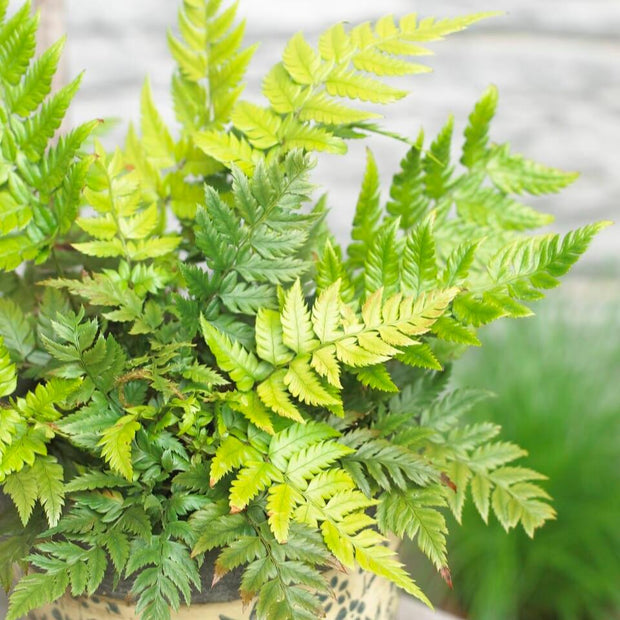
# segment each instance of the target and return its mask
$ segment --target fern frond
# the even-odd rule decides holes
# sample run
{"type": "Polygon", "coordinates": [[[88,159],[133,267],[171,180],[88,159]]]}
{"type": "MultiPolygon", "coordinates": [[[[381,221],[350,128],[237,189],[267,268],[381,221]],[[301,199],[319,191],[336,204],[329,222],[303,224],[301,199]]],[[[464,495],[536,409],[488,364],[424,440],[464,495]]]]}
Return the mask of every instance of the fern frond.
{"type": "Polygon", "coordinates": [[[114,425],[105,430],[99,442],[102,455],[109,464],[111,468],[121,474],[130,481],[133,477],[133,468],[131,454],[131,445],[136,433],[141,427],[134,414],[127,414],[118,419],[114,425]]]}
{"type": "Polygon", "coordinates": [[[81,75],[61,89],[43,104],[37,112],[29,117],[25,122],[18,138],[20,146],[31,160],[36,161],[41,157],[50,140],[58,129],[79,87],[82,77],[81,75]]]}
{"type": "Polygon", "coordinates": [[[178,67],[172,82],[172,92],[177,118],[189,136],[195,130],[221,126],[230,119],[230,113],[243,88],[243,76],[257,46],[242,48],[244,22],[236,23],[237,3],[221,11],[219,3],[185,1],[179,13],[180,39],[169,33],[168,38],[169,47],[178,67]]]}
{"type": "Polygon", "coordinates": [[[238,342],[233,342],[224,334],[208,322],[201,316],[200,322],[203,335],[207,344],[216,358],[219,367],[228,373],[241,390],[249,390],[255,382],[265,378],[268,367],[264,362],[260,362],[253,353],[246,351],[238,342]]]}
{"type": "Polygon", "coordinates": [[[143,87],[141,97],[141,132],[142,146],[149,155],[149,157],[159,168],[166,168],[175,164],[174,147],[174,142],[166,126],[160,116],[154,104],[149,80],[146,80],[143,87]]]}
{"type": "Polygon", "coordinates": [[[490,178],[496,186],[504,192],[520,194],[527,193],[535,195],[555,193],[567,186],[577,178],[578,174],[564,171],[542,165],[518,155],[510,154],[508,144],[494,148],[491,152],[486,168],[490,178]]]}
{"type": "Polygon", "coordinates": [[[400,170],[393,178],[390,190],[390,200],[385,207],[390,215],[400,218],[401,227],[405,230],[409,230],[414,224],[422,219],[429,207],[430,201],[424,192],[422,154],[424,136],[421,131],[416,141],[415,145],[411,147],[400,163],[400,170]]]}
{"type": "Polygon", "coordinates": [[[412,540],[417,536],[418,545],[423,553],[430,559],[439,571],[447,567],[446,537],[448,532],[445,519],[438,509],[446,505],[446,501],[441,492],[431,488],[417,490],[397,491],[389,493],[383,495],[377,509],[377,522],[383,531],[390,531],[401,537],[405,535],[412,540]]]}
{"type": "Polygon", "coordinates": [[[445,193],[450,182],[453,170],[450,166],[451,148],[454,120],[455,119],[451,116],[431,145],[429,151],[425,156],[423,161],[424,175],[424,182],[427,196],[432,199],[436,200],[442,197],[445,193]]]}
{"type": "Polygon", "coordinates": [[[236,478],[231,484],[230,496],[229,499],[232,512],[238,512],[244,509],[250,501],[258,494],[274,482],[281,479],[281,474],[272,464],[261,461],[248,463],[239,473],[236,478]]]}
{"type": "Polygon", "coordinates": [[[401,267],[401,289],[404,294],[416,297],[423,292],[435,286],[437,278],[436,252],[431,220],[418,225],[407,237],[401,267]]]}
{"type": "Polygon", "coordinates": [[[64,37],[42,53],[40,57],[30,67],[19,84],[7,91],[6,96],[8,111],[19,115],[25,118],[39,107],[50,92],[52,79],[56,72],[65,41],[64,37]]]}
{"type": "Polygon", "coordinates": [[[527,299],[530,289],[541,289],[553,288],[559,283],[557,278],[565,274],[585,251],[596,234],[608,226],[610,222],[599,222],[574,230],[563,237],[557,234],[545,235],[518,240],[502,248],[493,258],[489,266],[489,278],[488,283],[495,287],[500,287],[499,291],[508,290],[509,294],[518,299],[527,299]]]}
{"type": "Polygon", "coordinates": [[[367,297],[382,287],[388,296],[396,293],[399,287],[399,267],[400,241],[397,236],[399,221],[383,225],[376,234],[368,250],[362,272],[364,276],[364,290],[367,297]]]}
{"type": "Polygon", "coordinates": [[[271,374],[270,377],[258,385],[257,392],[262,402],[268,407],[283,417],[291,419],[304,425],[305,420],[297,406],[293,404],[288,395],[286,385],[284,380],[285,376],[285,372],[282,371],[271,374]]]}
{"type": "Polygon", "coordinates": [[[229,167],[236,166],[248,174],[252,174],[254,167],[256,158],[251,145],[245,139],[236,137],[234,134],[225,134],[215,131],[203,131],[195,134],[194,139],[196,146],[209,156],[229,167]]]}
{"type": "Polygon", "coordinates": [[[382,216],[382,211],[380,205],[380,185],[377,165],[374,156],[368,148],[366,154],[366,167],[357,203],[353,221],[351,237],[353,241],[347,248],[349,259],[348,263],[354,268],[363,267],[373,242],[374,236],[382,216]]]}
{"type": "Polygon", "coordinates": [[[39,20],[38,15],[26,17],[30,11],[28,2],[13,18],[4,24],[0,33],[0,82],[9,86],[15,86],[20,82],[26,71],[35,52],[36,44],[35,36],[39,20]]]}
{"type": "Polygon", "coordinates": [[[282,337],[283,343],[297,354],[304,354],[309,352],[315,347],[316,343],[311,317],[302,292],[300,281],[298,279],[293,286],[287,291],[281,316],[282,330],[282,337]]]}
{"type": "Polygon", "coordinates": [[[4,343],[4,339],[0,336],[0,397],[4,397],[13,393],[17,385],[17,374],[15,364],[11,362],[9,352],[4,343]]]}
{"type": "Polygon", "coordinates": [[[230,436],[221,442],[217,450],[211,465],[210,476],[210,483],[212,487],[225,475],[229,472],[240,467],[247,462],[256,462],[260,460],[260,453],[254,448],[243,443],[233,436],[230,436]]]}
{"type": "Polygon", "coordinates": [[[34,572],[20,579],[11,596],[6,620],[17,620],[29,612],[57,599],[63,595],[69,585],[69,576],[67,570],[60,570],[56,572],[34,572]]]}
{"type": "Polygon", "coordinates": [[[267,506],[267,510],[269,517],[269,524],[274,536],[279,543],[283,544],[287,542],[290,524],[295,506],[302,501],[301,495],[295,488],[286,483],[270,486],[267,506]]]}
{"type": "Polygon", "coordinates": [[[498,98],[498,92],[496,87],[490,86],[483,94],[470,115],[468,124],[465,130],[465,140],[462,153],[461,163],[470,169],[479,162],[483,160],[488,151],[488,134],[491,122],[495,114],[498,98]]]}

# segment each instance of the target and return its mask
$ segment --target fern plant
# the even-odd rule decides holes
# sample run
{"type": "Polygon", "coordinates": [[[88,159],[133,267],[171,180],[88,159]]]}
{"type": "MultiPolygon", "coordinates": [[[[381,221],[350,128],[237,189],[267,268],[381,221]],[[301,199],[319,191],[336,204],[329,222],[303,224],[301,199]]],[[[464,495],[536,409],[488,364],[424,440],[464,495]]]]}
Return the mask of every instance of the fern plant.
{"type": "Polygon", "coordinates": [[[387,104],[405,95],[384,78],[427,70],[410,59],[429,53],[422,45],[464,28],[489,14],[442,20],[388,17],[348,29],[338,24],[320,36],[318,49],[296,34],[264,81],[265,107],[242,100],[242,78],[254,48],[242,47],[243,23],[236,21],[236,8],[215,0],[183,0],[178,33],[168,39],[177,67],[171,83],[178,129],[167,128],[145,83],[139,128],[129,127],[125,146],[109,153],[99,142],[86,143],[97,122],[85,124],[54,142],[54,135],[78,83],[48,95],[61,43],[33,62],[36,22],[27,4],[7,21],[5,0],[0,3],[1,164],[0,311],[0,484],[14,505],[2,521],[0,576],[9,587],[16,564],[26,571],[12,591],[8,620],[13,620],[68,592],[73,596],[96,593],[106,574],[131,581],[137,611],[144,620],[167,618],[200,587],[200,569],[207,551],[218,550],[214,580],[241,566],[240,597],[262,618],[313,618],[322,615],[321,594],[330,594],[324,569],[361,567],[431,604],[385,542],[388,534],[414,539],[445,579],[450,581],[445,511],[460,517],[469,496],[485,522],[492,510],[506,530],[521,525],[529,536],[555,514],[535,472],[517,463],[525,451],[497,438],[500,429],[490,422],[468,425],[462,417],[485,396],[479,391],[447,389],[445,369],[466,347],[479,344],[476,329],[499,318],[528,316],[527,303],[558,283],[606,223],[591,224],[565,235],[530,233],[551,220],[521,202],[526,195],[558,192],[576,176],[532,162],[488,140],[498,93],[490,88],[475,106],[466,129],[460,165],[451,161],[452,119],[427,148],[421,134],[414,140],[392,135],[410,146],[390,186],[390,201],[382,205],[376,163],[370,150],[348,247],[342,249],[325,225],[326,200],[314,201],[310,174],[316,151],[346,152],[346,140],[384,132],[365,102],[387,104]]]}

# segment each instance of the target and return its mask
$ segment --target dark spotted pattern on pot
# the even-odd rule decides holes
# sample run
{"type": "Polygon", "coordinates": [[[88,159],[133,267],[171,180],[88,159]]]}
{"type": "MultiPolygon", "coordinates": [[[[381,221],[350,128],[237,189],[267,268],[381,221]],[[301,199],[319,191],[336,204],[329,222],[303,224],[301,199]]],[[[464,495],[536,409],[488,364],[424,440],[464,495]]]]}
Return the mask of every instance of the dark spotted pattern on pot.
{"type": "MultiPolygon", "coordinates": [[[[398,604],[398,594],[395,586],[384,579],[360,570],[347,573],[331,571],[326,574],[333,596],[321,596],[327,620],[395,620],[398,604]]],[[[28,615],[28,620],[103,620],[107,619],[130,620],[139,620],[133,604],[129,601],[100,596],[74,598],[66,596],[58,601],[28,615]]],[[[173,620],[255,620],[255,615],[249,610],[244,610],[240,600],[222,602],[196,603],[188,607],[183,606],[177,613],[172,615],[173,620]]]]}

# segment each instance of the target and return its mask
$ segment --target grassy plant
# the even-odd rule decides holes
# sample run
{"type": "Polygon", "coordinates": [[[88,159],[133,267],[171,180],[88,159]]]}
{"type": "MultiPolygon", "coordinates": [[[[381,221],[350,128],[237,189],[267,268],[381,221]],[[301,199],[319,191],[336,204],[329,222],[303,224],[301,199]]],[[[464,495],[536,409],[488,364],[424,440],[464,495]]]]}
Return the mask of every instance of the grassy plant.
{"type": "Polygon", "coordinates": [[[457,596],[474,620],[609,619],[620,607],[620,528],[620,465],[620,349],[614,336],[620,328],[620,320],[614,315],[616,304],[576,314],[570,307],[548,311],[527,323],[503,325],[483,337],[483,348],[470,352],[455,369],[455,383],[487,388],[498,396],[476,408],[476,420],[492,420],[502,426],[506,438],[528,449],[530,465],[550,478],[546,485],[557,511],[557,519],[541,530],[535,542],[516,530],[507,535],[496,521],[486,527],[472,509],[465,509],[462,528],[454,528],[449,553],[457,596]]]}

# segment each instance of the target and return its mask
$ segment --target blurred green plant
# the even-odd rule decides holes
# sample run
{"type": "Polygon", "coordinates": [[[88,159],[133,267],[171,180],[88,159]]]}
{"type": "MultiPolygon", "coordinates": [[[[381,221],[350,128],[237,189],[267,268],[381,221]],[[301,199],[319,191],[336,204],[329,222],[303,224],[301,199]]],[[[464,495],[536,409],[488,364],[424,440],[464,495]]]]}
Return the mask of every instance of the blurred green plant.
{"type": "MultiPolygon", "coordinates": [[[[612,314],[616,303],[582,312],[577,315],[565,305],[519,325],[502,325],[484,335],[482,348],[471,352],[455,369],[454,382],[459,385],[474,385],[494,391],[498,397],[477,406],[474,421],[491,420],[501,425],[505,437],[529,450],[529,465],[550,477],[546,485],[557,510],[557,518],[540,531],[534,542],[518,530],[507,535],[494,518],[487,528],[470,505],[463,511],[463,527],[452,529],[449,559],[452,567],[456,595],[472,620],[577,620],[610,619],[620,610],[620,462],[620,349],[612,335],[618,333],[620,320],[612,314]]],[[[424,588],[432,595],[433,587],[424,588]]]]}

